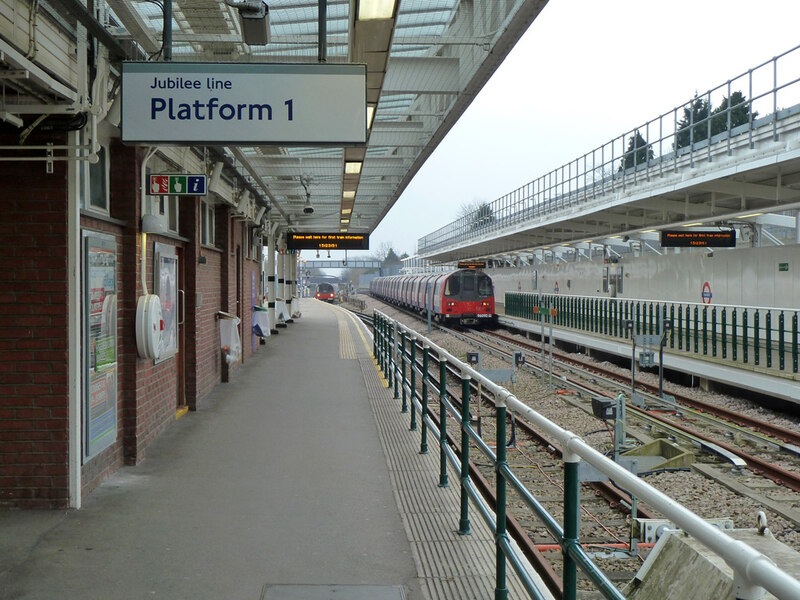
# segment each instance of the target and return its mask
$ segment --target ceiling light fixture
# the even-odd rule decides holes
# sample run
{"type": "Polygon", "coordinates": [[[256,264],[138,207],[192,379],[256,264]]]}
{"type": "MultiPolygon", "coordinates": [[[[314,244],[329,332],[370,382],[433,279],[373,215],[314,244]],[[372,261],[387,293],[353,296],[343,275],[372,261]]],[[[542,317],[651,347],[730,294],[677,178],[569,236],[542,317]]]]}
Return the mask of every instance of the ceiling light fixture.
{"type": "Polygon", "coordinates": [[[396,4],[395,0],[361,0],[358,4],[357,17],[359,21],[374,20],[384,20],[393,18],[395,10],[396,4]]]}
{"type": "Polygon", "coordinates": [[[749,218],[759,216],[761,216],[765,213],[751,213],[753,214],[743,215],[739,217],[741,218],[749,218]]]}
{"type": "Polygon", "coordinates": [[[346,199],[352,199],[355,197],[355,193],[357,193],[353,190],[346,190],[348,191],[343,191],[343,198],[346,199]]]}
{"type": "Polygon", "coordinates": [[[360,174],[363,163],[359,161],[360,162],[345,162],[345,174],[360,174]]]}
{"type": "Polygon", "coordinates": [[[372,125],[375,112],[375,105],[368,104],[367,107],[366,117],[367,123],[367,129],[370,130],[372,125]]]}
{"type": "Polygon", "coordinates": [[[692,223],[681,225],[684,227],[702,226],[704,224],[701,222],[695,222],[697,223],[692,223]]]}

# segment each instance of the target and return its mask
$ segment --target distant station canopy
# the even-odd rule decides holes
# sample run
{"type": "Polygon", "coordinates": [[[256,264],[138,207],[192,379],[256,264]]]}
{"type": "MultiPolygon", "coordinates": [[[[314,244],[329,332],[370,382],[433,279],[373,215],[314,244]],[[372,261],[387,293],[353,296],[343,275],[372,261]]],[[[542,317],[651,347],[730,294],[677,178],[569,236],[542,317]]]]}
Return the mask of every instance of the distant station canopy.
{"type": "Polygon", "coordinates": [[[369,234],[345,233],[311,233],[289,232],[287,240],[287,248],[291,250],[302,250],[306,249],[315,250],[369,250],[369,234]]]}
{"type": "Polygon", "coordinates": [[[665,230],[661,231],[660,243],[662,247],[736,247],[736,233],[734,229],[729,230],[707,230],[701,231],[697,230],[693,231],[689,230],[685,231],[665,230]]]}
{"type": "Polygon", "coordinates": [[[458,261],[458,269],[486,269],[486,261],[458,261]]]}

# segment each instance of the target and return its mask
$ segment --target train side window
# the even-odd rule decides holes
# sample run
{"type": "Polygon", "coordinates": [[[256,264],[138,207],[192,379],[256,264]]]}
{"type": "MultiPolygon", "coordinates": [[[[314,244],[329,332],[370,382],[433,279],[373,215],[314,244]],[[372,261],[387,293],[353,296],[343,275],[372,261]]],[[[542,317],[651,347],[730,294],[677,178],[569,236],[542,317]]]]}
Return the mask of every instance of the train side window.
{"type": "Polygon", "coordinates": [[[603,268],[603,273],[602,290],[605,294],[609,292],[609,270],[608,266],[603,268]]]}
{"type": "Polygon", "coordinates": [[[616,287],[617,293],[623,293],[623,267],[619,266],[617,270],[616,281],[616,287]]]}
{"type": "Polygon", "coordinates": [[[447,278],[445,288],[444,295],[449,296],[456,296],[459,292],[459,278],[455,276],[450,276],[452,277],[447,278]]]}
{"type": "Polygon", "coordinates": [[[538,289],[538,271],[534,270],[532,274],[532,290],[535,291],[538,289]]]}

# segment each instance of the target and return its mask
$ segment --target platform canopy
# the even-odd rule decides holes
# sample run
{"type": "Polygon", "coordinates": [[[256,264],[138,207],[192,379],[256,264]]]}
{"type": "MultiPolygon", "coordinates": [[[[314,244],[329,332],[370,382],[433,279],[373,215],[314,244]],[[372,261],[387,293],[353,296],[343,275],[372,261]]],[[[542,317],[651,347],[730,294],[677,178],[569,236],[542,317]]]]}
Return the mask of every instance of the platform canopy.
{"type": "MultiPolygon", "coordinates": [[[[148,1],[144,0],[108,0],[106,34],[98,38],[108,48],[116,41],[127,59],[201,63],[366,64],[366,143],[349,145],[218,145],[202,150],[225,165],[221,176],[241,180],[241,185],[256,197],[257,205],[270,207],[263,217],[283,230],[371,233],[398,199],[407,185],[545,5],[547,0],[522,0],[511,2],[496,0],[395,0],[384,15],[372,9],[371,0],[330,0],[324,4],[326,34],[320,38],[320,3],[303,0],[282,0],[268,5],[268,44],[248,44],[243,40],[252,22],[245,21],[242,5],[254,3],[201,0],[148,1]],[[164,45],[163,9],[172,10],[171,44],[164,45]]],[[[55,1],[55,10],[84,23],[88,22],[74,0],[55,1]]]]}

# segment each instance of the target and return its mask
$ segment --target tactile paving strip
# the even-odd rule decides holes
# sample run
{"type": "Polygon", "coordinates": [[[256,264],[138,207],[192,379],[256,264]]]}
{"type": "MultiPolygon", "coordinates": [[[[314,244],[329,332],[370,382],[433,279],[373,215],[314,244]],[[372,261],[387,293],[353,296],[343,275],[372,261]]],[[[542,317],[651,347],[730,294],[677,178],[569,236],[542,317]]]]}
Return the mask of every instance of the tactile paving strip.
{"type": "Polygon", "coordinates": [[[339,328],[339,338],[340,342],[339,349],[340,358],[355,360],[357,357],[355,348],[350,331],[350,327],[345,316],[342,313],[342,311],[336,311],[336,315],[339,328]]]}
{"type": "MultiPolygon", "coordinates": [[[[359,346],[359,359],[384,450],[397,502],[413,552],[418,574],[428,600],[454,600],[492,598],[495,592],[495,559],[493,535],[474,507],[470,507],[471,535],[464,536],[457,534],[460,511],[458,474],[449,466],[449,487],[439,488],[439,455],[438,440],[429,434],[428,441],[429,452],[424,455],[419,454],[420,431],[409,431],[410,416],[401,412],[401,400],[393,398],[393,389],[384,388],[371,358],[362,354],[359,346]]],[[[509,565],[507,583],[510,598],[527,598],[526,592],[509,565]]]]}

